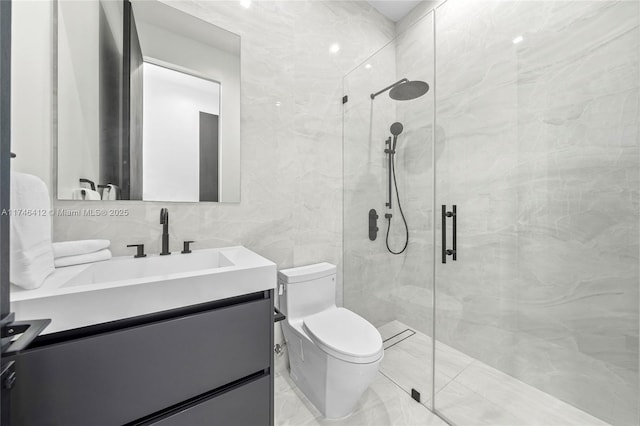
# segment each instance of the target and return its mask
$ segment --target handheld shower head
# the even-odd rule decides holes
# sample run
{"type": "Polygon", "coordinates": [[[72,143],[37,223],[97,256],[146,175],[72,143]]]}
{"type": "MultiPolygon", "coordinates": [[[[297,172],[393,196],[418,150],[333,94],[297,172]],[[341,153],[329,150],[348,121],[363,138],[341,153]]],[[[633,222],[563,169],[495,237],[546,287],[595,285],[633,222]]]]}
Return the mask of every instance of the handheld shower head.
{"type": "Polygon", "coordinates": [[[397,136],[403,132],[403,126],[400,122],[396,122],[391,125],[390,130],[393,136],[397,136]]]}
{"type": "Polygon", "coordinates": [[[392,151],[395,151],[396,148],[397,138],[403,131],[403,126],[400,122],[396,122],[391,125],[390,130],[390,131],[393,136],[393,140],[392,151]]]}

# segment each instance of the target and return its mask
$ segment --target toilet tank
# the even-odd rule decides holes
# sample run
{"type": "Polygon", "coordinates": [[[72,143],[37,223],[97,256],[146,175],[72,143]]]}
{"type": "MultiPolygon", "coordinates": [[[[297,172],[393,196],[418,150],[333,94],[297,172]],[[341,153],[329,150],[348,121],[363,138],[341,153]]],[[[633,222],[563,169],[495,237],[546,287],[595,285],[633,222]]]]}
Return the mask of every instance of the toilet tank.
{"type": "Polygon", "coordinates": [[[316,313],[335,306],[336,296],[336,266],[328,263],[319,263],[311,265],[281,270],[278,274],[278,281],[281,293],[279,297],[280,308],[290,321],[316,313]]]}

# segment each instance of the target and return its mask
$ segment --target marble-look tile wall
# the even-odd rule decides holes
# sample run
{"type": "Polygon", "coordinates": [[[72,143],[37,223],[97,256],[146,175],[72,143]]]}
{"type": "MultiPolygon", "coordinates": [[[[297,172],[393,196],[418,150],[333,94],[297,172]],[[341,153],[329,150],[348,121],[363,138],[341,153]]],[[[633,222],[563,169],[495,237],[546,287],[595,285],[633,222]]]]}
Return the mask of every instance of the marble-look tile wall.
{"type": "MultiPolygon", "coordinates": [[[[125,244],[144,243],[149,252],[159,252],[160,241],[159,208],[168,206],[170,214],[171,249],[178,252],[183,240],[196,240],[195,248],[216,247],[241,244],[274,261],[282,268],[324,261],[342,265],[342,158],[341,154],[342,112],[342,76],[394,37],[394,25],[365,2],[319,1],[254,1],[249,9],[243,8],[238,1],[185,1],[165,1],[172,6],[238,34],[242,37],[241,171],[242,177],[240,204],[128,202],[112,202],[110,206],[129,209],[128,217],[55,217],[53,238],[57,241],[84,238],[109,238],[115,255],[131,254],[125,244]],[[329,48],[332,43],[340,43],[341,51],[331,55],[329,48]]],[[[88,206],[83,202],[55,201],[55,208],[78,209],[88,206]]]]}
{"type": "Polygon", "coordinates": [[[640,3],[619,1],[510,2],[450,0],[436,10],[436,152],[443,152],[436,163],[437,204],[458,204],[458,263],[437,264],[437,339],[608,422],[623,425],[638,424],[638,282],[639,171],[640,3]]]}

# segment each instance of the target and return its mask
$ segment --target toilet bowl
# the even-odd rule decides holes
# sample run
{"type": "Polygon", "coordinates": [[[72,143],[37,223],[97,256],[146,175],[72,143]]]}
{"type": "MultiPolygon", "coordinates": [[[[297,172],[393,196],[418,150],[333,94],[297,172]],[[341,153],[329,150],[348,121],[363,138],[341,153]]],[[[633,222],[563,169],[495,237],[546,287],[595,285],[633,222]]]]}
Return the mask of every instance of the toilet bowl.
{"type": "Polygon", "coordinates": [[[302,267],[281,270],[278,277],[280,310],[286,315],[286,320],[282,322],[284,335],[288,348],[291,378],[307,397],[326,418],[333,419],[343,418],[352,413],[358,401],[374,379],[383,356],[383,344],[381,336],[374,326],[358,315],[335,304],[336,277],[336,265],[321,263],[302,267]]]}

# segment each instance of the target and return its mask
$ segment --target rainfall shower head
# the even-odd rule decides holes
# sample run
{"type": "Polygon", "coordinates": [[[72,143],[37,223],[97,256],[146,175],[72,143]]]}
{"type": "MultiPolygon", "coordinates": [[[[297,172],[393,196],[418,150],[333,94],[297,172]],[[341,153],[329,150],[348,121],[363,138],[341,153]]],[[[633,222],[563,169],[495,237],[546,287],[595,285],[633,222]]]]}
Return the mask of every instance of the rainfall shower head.
{"type": "Polygon", "coordinates": [[[389,95],[392,99],[402,101],[415,99],[427,93],[429,89],[429,85],[425,82],[415,80],[417,81],[409,81],[400,84],[394,87],[390,90],[389,95]]]}
{"type": "Polygon", "coordinates": [[[390,90],[389,95],[391,99],[402,101],[415,99],[427,93],[429,89],[429,86],[426,82],[417,80],[413,81],[403,78],[395,83],[377,92],[370,95],[371,99],[375,99],[379,95],[390,90]]]}

